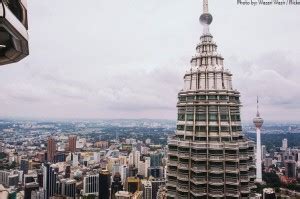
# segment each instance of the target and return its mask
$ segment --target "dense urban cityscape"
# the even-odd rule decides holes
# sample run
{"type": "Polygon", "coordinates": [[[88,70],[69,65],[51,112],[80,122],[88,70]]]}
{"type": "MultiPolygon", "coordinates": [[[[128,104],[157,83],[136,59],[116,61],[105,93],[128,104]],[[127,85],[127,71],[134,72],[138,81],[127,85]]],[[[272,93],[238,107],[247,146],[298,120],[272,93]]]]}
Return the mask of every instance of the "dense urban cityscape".
{"type": "MultiPolygon", "coordinates": [[[[175,133],[176,122],[165,120],[114,120],[92,121],[26,121],[0,120],[0,159],[1,165],[0,178],[1,190],[7,190],[7,192],[1,192],[0,196],[4,198],[6,193],[19,198],[43,198],[45,193],[54,198],[96,198],[100,195],[109,195],[113,198],[158,198],[166,193],[164,186],[166,185],[167,139],[175,133]],[[44,189],[44,185],[52,188],[44,189]],[[103,169],[99,174],[98,169],[103,169]]],[[[300,124],[294,123],[287,124],[267,123],[262,130],[262,145],[263,179],[266,183],[259,188],[266,187],[276,189],[278,194],[293,196],[300,189],[298,182],[300,178],[300,148],[294,140],[300,140],[300,124]],[[268,145],[268,141],[272,136],[274,145],[268,145]],[[296,192],[283,192],[288,189],[296,192]]],[[[244,133],[255,142],[255,129],[253,124],[244,124],[244,133]]]]}

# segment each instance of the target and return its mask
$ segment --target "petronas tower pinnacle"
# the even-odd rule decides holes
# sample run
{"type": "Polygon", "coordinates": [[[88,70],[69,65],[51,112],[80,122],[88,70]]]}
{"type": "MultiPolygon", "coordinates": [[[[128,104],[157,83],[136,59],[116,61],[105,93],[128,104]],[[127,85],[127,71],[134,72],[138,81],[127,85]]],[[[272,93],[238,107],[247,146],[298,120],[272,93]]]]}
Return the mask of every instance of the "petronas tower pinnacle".
{"type": "Polygon", "coordinates": [[[232,73],[224,67],[224,59],[221,55],[217,53],[217,47],[209,30],[209,26],[214,19],[208,10],[208,0],[203,0],[203,13],[200,18],[200,22],[205,27],[199,43],[196,48],[196,55],[192,57],[190,70],[184,76],[184,88],[179,92],[177,105],[178,111],[177,129],[174,136],[169,138],[168,145],[167,186],[167,190],[168,198],[182,199],[239,198],[251,198],[252,190],[255,186],[254,182],[256,177],[255,173],[254,152],[254,143],[246,139],[242,133],[240,113],[240,93],[232,87],[232,73]]]}

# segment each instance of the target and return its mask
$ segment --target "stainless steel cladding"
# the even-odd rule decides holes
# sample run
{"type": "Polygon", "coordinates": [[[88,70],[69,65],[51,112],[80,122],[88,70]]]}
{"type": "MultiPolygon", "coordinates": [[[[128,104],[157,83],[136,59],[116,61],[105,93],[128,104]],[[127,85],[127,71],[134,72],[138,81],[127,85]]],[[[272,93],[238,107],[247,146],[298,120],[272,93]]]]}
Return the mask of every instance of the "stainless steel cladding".
{"type": "Polygon", "coordinates": [[[11,63],[18,62],[29,54],[28,41],[28,32],[27,9],[27,4],[26,0],[0,0],[0,65],[10,64],[11,63]]]}

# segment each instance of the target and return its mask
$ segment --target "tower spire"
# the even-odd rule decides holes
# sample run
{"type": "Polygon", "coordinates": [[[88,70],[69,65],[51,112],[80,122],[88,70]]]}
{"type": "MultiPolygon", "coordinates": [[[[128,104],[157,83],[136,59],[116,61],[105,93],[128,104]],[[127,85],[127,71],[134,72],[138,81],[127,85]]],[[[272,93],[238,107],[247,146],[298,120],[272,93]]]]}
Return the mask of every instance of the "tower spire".
{"type": "Polygon", "coordinates": [[[203,13],[208,13],[208,0],[203,0],[203,13]]]}
{"type": "Polygon", "coordinates": [[[213,19],[212,15],[208,12],[208,0],[203,0],[203,13],[200,17],[200,22],[204,27],[204,29],[203,34],[205,35],[210,34],[209,31],[209,25],[212,23],[213,19]]]}
{"type": "Polygon", "coordinates": [[[260,117],[259,108],[259,97],[257,95],[257,115],[255,116],[260,117]]]}

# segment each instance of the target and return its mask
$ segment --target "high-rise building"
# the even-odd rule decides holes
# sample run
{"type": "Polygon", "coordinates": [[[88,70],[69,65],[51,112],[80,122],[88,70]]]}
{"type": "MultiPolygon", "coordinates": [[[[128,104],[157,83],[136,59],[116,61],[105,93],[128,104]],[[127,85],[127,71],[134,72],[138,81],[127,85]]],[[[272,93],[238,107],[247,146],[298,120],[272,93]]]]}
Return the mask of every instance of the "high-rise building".
{"type": "Polygon", "coordinates": [[[281,150],[285,151],[286,149],[287,151],[288,145],[288,141],[285,137],[282,141],[282,146],[281,150]]]}
{"type": "Polygon", "coordinates": [[[129,171],[127,166],[126,165],[122,165],[121,170],[120,168],[121,172],[120,175],[121,173],[121,179],[123,184],[125,184],[126,180],[128,176],[129,171]]]}
{"type": "Polygon", "coordinates": [[[267,152],[266,147],[267,146],[263,145],[261,147],[262,155],[262,159],[263,161],[266,157],[267,152]]]}
{"type": "Polygon", "coordinates": [[[126,191],[131,192],[133,195],[136,191],[140,191],[141,186],[140,182],[141,184],[141,180],[139,178],[135,177],[128,177],[127,180],[126,185],[125,189],[126,187],[126,191]]]}
{"type": "Polygon", "coordinates": [[[47,199],[50,197],[54,196],[58,191],[57,188],[57,184],[56,184],[58,180],[58,169],[57,169],[53,167],[48,163],[44,164],[43,164],[42,168],[43,172],[43,186],[45,197],[47,199]]]}
{"type": "Polygon", "coordinates": [[[54,157],[56,152],[56,143],[53,137],[49,137],[47,143],[47,160],[48,162],[52,162],[54,161],[54,157]]]}
{"type": "Polygon", "coordinates": [[[24,193],[24,199],[31,199],[32,191],[39,190],[39,184],[35,182],[30,182],[32,183],[27,183],[25,184],[24,193]]]}
{"type": "Polygon", "coordinates": [[[89,195],[93,195],[98,196],[99,190],[99,175],[98,173],[96,174],[89,174],[84,177],[83,182],[83,195],[85,196],[89,195]]]}
{"type": "Polygon", "coordinates": [[[121,182],[121,177],[120,173],[116,173],[113,178],[113,181],[111,187],[111,199],[115,199],[116,198],[115,195],[118,191],[122,191],[123,189],[122,180],[121,182]]]}
{"type": "Polygon", "coordinates": [[[175,135],[169,138],[168,142],[167,185],[167,190],[168,198],[179,198],[183,199],[196,198],[249,198],[252,188],[255,188],[254,182],[255,178],[255,168],[253,160],[254,152],[254,143],[246,139],[242,133],[242,128],[240,114],[240,93],[232,87],[232,75],[230,71],[224,68],[223,57],[217,53],[217,44],[213,41],[213,37],[209,31],[209,25],[212,23],[213,17],[208,11],[208,0],[203,0],[203,13],[200,18],[200,22],[204,27],[204,31],[196,48],[196,55],[191,58],[191,67],[184,76],[184,88],[179,92],[177,105],[178,111],[177,129],[175,135]]]}
{"type": "Polygon", "coordinates": [[[152,199],[152,186],[151,181],[144,180],[143,182],[142,180],[142,187],[143,195],[143,199],[152,199]]]}
{"type": "Polygon", "coordinates": [[[156,199],[156,197],[160,188],[161,187],[165,187],[166,181],[165,179],[155,178],[151,178],[150,176],[149,180],[151,181],[152,189],[152,199],[156,199]]]}
{"type": "Polygon", "coordinates": [[[285,175],[290,178],[296,178],[296,172],[297,166],[295,161],[293,160],[286,160],[284,166],[285,164],[285,175]]]}
{"type": "Polygon", "coordinates": [[[256,116],[253,120],[253,122],[256,128],[256,137],[257,141],[256,146],[256,182],[261,183],[262,183],[262,154],[261,137],[261,128],[263,124],[264,120],[260,117],[260,114],[258,108],[258,98],[257,101],[257,112],[256,116]]]}
{"type": "Polygon", "coordinates": [[[20,170],[23,171],[23,174],[28,174],[29,166],[29,160],[25,159],[21,159],[20,164],[20,170]]]}
{"type": "Polygon", "coordinates": [[[17,171],[11,171],[1,170],[0,173],[0,184],[1,184],[6,187],[7,187],[16,186],[14,187],[18,186],[19,180],[19,172],[17,171]]]}
{"type": "Polygon", "coordinates": [[[109,199],[110,197],[110,174],[108,170],[102,170],[99,175],[99,199],[109,199]]]}
{"type": "Polygon", "coordinates": [[[61,180],[61,195],[69,199],[75,199],[76,195],[76,180],[72,179],[65,179],[61,180]]]}
{"type": "Polygon", "coordinates": [[[71,153],[75,153],[76,152],[76,148],[77,136],[73,135],[71,135],[70,137],[69,135],[68,142],[69,146],[69,150],[71,153]]]}
{"type": "Polygon", "coordinates": [[[20,61],[29,54],[28,41],[28,33],[27,10],[27,1],[25,0],[20,1],[2,0],[0,2],[0,61],[0,65],[8,64],[20,61]]]}
{"type": "Polygon", "coordinates": [[[157,152],[150,154],[151,162],[151,167],[157,167],[161,166],[162,160],[162,154],[157,152]]]}

